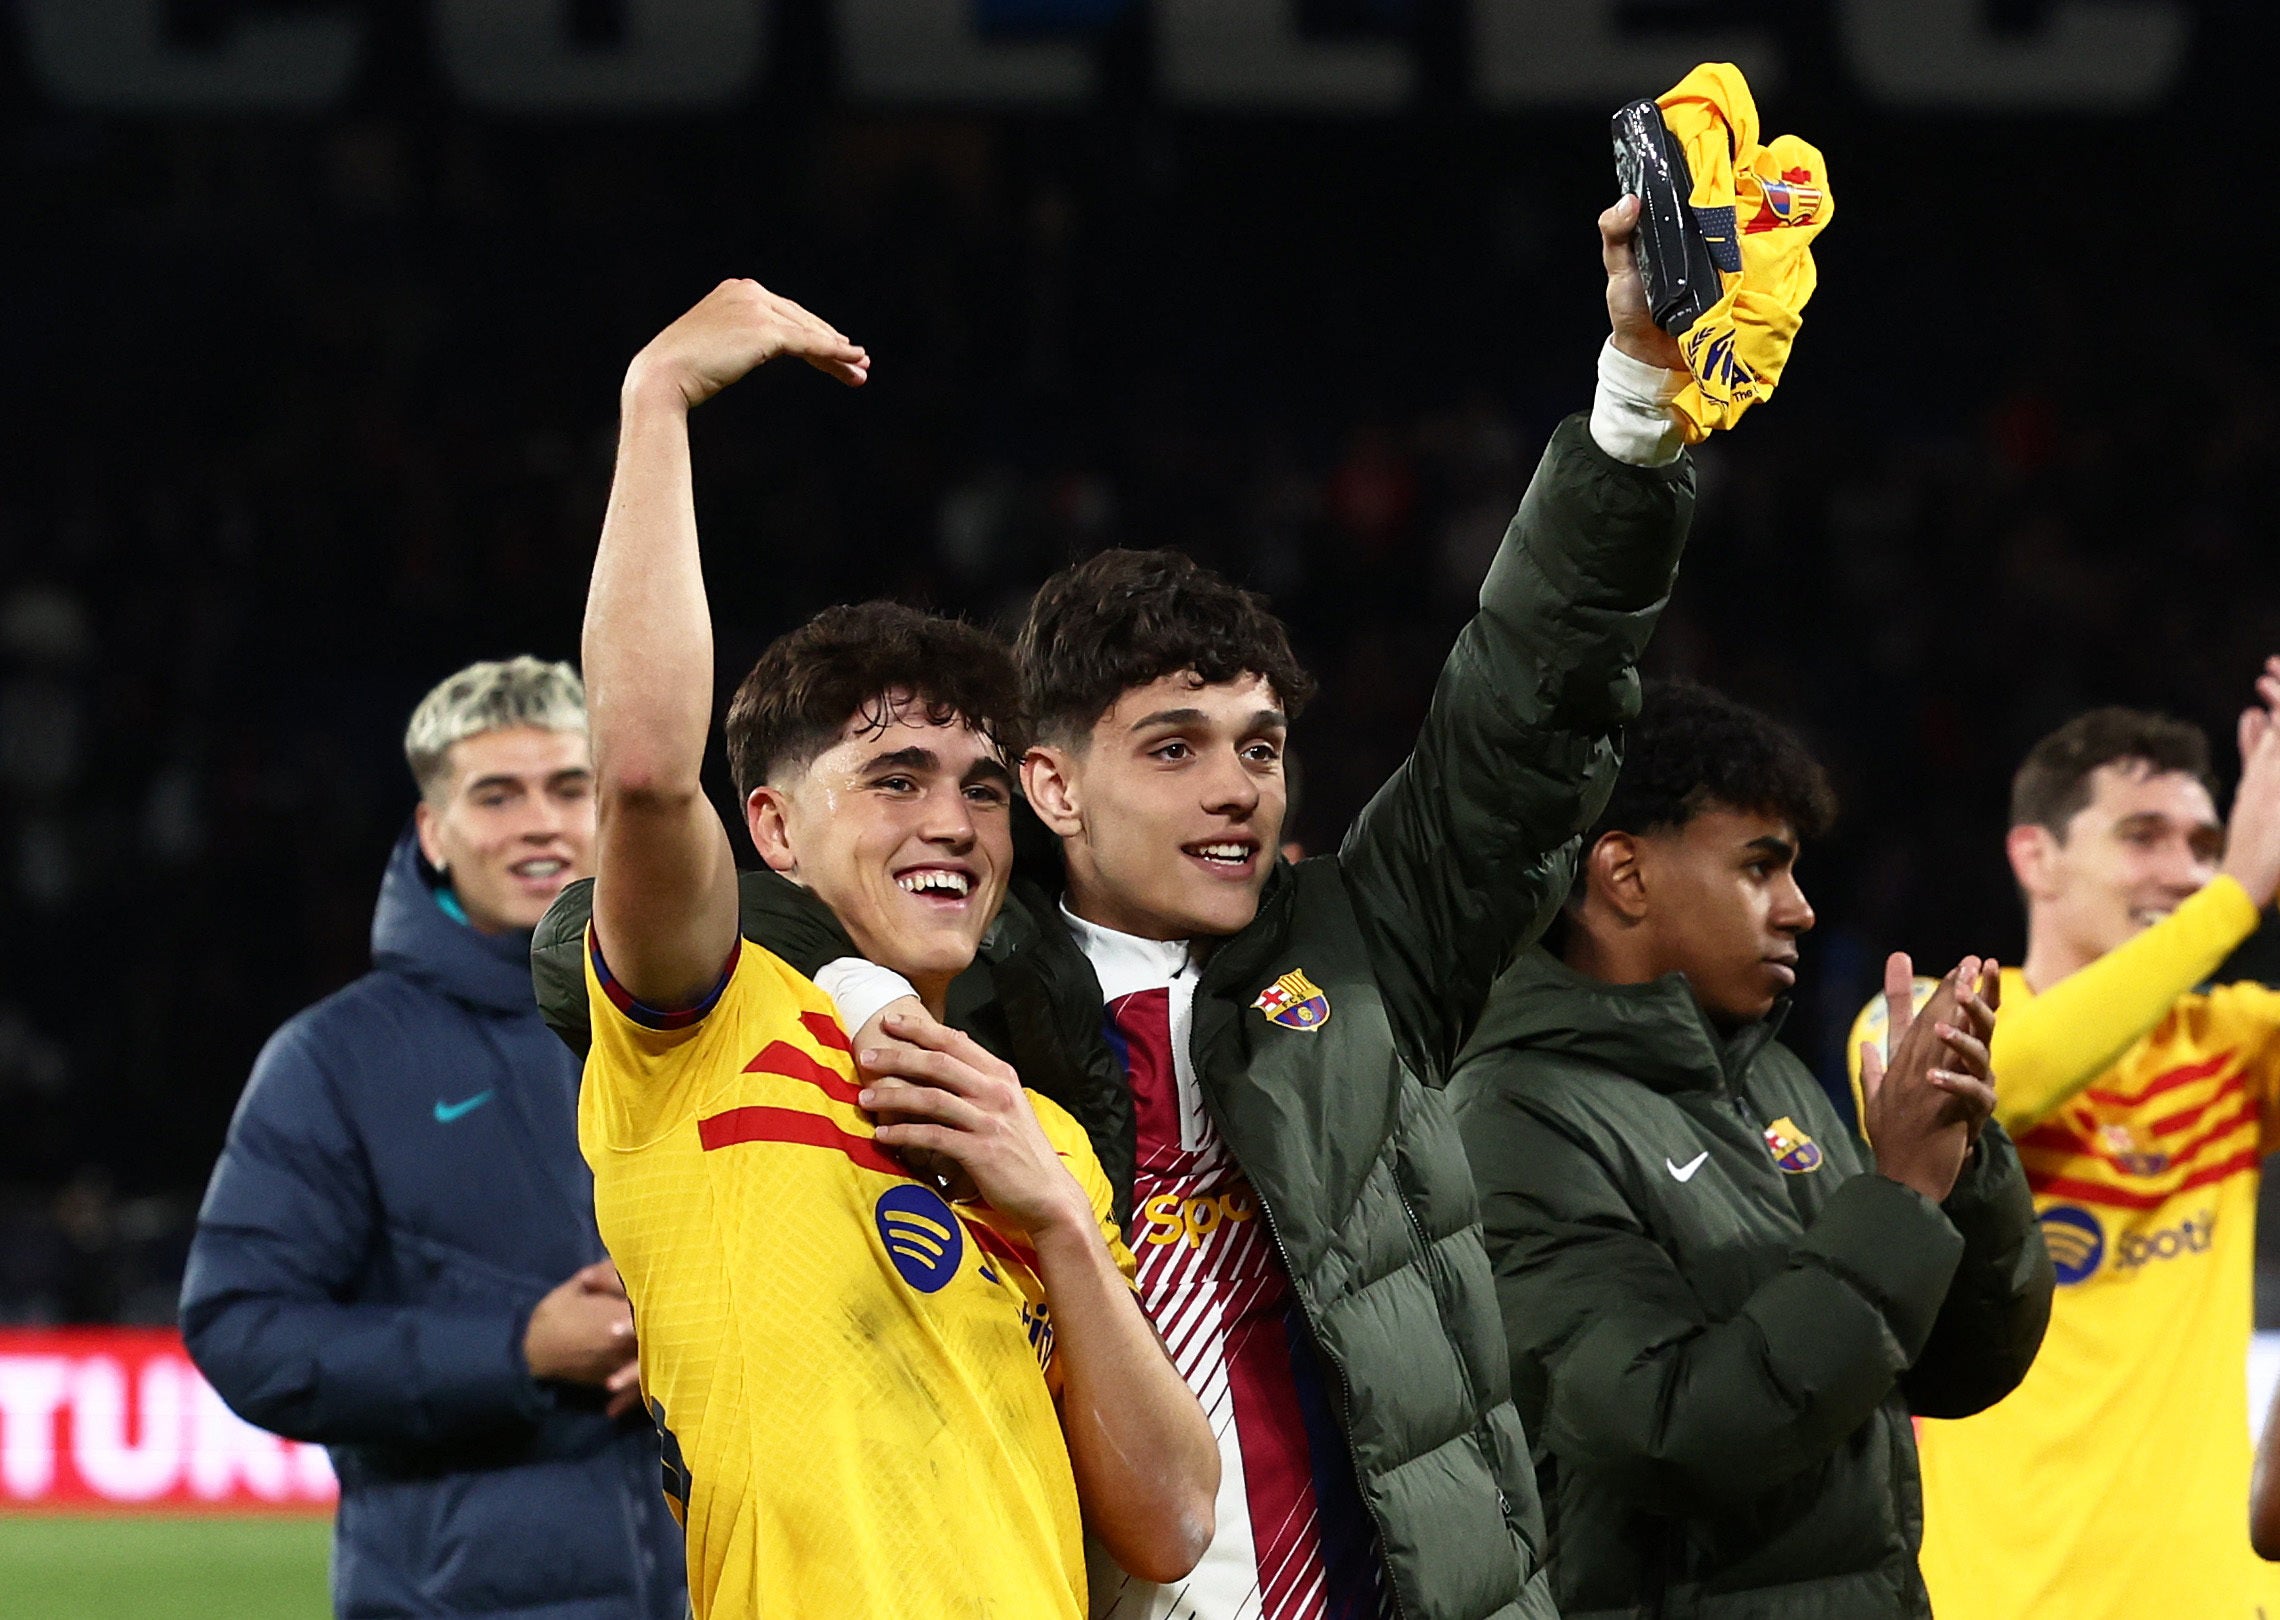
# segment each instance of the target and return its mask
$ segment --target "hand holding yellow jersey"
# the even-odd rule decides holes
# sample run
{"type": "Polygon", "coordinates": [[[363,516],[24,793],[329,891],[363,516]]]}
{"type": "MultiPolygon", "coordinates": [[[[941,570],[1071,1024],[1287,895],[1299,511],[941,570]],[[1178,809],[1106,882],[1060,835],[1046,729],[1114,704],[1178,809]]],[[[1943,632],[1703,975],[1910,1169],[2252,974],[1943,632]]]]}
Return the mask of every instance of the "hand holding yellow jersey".
{"type": "Polygon", "coordinates": [[[1725,295],[1678,337],[1692,378],[1674,401],[1687,442],[1696,444],[1771,394],[1783,371],[1806,304],[1818,283],[1810,244],[1834,213],[1825,164],[1819,149],[1790,134],[1760,145],[1757,109],[1742,72],[1730,63],[1700,65],[1657,101],[1669,132],[1684,152],[1692,176],[1691,206],[1721,272],[1725,295]]]}

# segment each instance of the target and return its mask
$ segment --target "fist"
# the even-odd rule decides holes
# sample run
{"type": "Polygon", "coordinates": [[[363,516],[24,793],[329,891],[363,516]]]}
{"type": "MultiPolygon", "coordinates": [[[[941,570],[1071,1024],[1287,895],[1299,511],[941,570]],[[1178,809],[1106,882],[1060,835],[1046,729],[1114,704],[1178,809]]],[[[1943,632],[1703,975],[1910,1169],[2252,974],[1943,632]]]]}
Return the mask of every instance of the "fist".
{"type": "Polygon", "coordinates": [[[1648,306],[1643,278],[1636,259],[1635,242],[1641,206],[1638,197],[1626,196],[1599,216],[1603,264],[1607,277],[1606,296],[1612,339],[1618,351],[1635,360],[1667,370],[1687,371],[1686,357],[1675,339],[1656,324],[1648,306]]]}
{"type": "Polygon", "coordinates": [[[866,351],[819,317],[748,279],[726,280],[650,342],[632,362],[625,381],[628,397],[658,395],[692,408],[778,355],[791,354],[851,387],[867,380],[870,362],[866,351]]]}

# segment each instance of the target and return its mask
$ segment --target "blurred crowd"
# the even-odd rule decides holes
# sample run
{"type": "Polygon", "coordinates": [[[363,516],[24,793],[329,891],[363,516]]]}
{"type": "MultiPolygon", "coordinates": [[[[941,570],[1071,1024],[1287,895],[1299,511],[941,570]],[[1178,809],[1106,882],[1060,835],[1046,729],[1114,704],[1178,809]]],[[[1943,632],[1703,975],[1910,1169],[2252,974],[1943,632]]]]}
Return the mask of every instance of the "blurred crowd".
{"type": "MultiPolygon", "coordinates": [[[[756,274],[870,346],[876,377],[860,394],[774,371],[697,420],[698,484],[724,672],[823,603],[888,592],[1003,623],[1047,569],[1110,544],[1177,545],[1271,594],[1324,686],[1294,740],[1306,779],[1297,837],[1323,849],[1407,748],[1442,654],[1551,427],[1587,402],[1602,321],[1591,219],[1610,189],[1599,121],[1307,127],[1109,116],[1081,125],[766,113],[689,128],[497,127],[405,110],[324,126],[89,123],[18,108],[7,127],[8,170],[30,238],[0,303],[10,454],[0,466],[0,1186],[0,1321],[170,1320],[188,1219],[255,1051],[279,1020],[361,972],[380,865],[414,800],[397,739],[418,694],[473,657],[570,656],[608,475],[618,373],[640,340],[724,274],[756,274]]],[[[2141,127],[2024,127],[2006,136],[2022,168],[2061,154],[2078,185],[2033,196],[1931,159],[1921,131],[1818,127],[1842,205],[1789,380],[1730,440],[1704,448],[1696,538],[1652,664],[1705,678],[1798,724],[1833,767],[1845,814],[1800,873],[1820,913],[1788,1039],[1826,1076],[1886,949],[2016,952],[2021,927],[2000,854],[2008,771],[2035,735],[2094,701],[2164,706],[2228,735],[2260,656],[2280,647],[2280,575],[2272,568],[2270,347],[2231,259],[2189,251],[2225,206],[2216,179],[2171,172],[2141,127]]]]}

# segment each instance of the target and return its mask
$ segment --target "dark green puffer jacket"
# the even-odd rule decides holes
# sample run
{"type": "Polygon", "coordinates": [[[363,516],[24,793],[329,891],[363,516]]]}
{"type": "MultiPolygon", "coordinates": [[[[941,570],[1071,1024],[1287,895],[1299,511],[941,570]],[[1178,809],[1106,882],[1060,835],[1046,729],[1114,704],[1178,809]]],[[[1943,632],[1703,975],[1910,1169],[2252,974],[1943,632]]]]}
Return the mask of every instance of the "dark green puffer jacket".
{"type": "MultiPolygon", "coordinates": [[[[1215,1121],[1252,1184],[1339,1396],[1340,1416],[1404,1620],[1551,1620],[1538,1554],[1542,1527],[1525,1435],[1507,1389],[1507,1360],[1471,1179],[1442,1087],[1499,971],[1567,893],[1578,841],[1613,787],[1619,728],[1637,711],[1636,663],[1667,597],[1692,511],[1692,465],[1637,469],[1603,455],[1579,415],[1558,429],[1483,586],[1480,609],[1449,656],[1414,753],[1360,816],[1337,854],[1276,869],[1253,922],[1214,950],[1196,990],[1191,1055],[1215,1121]],[[1320,989],[1328,1017],[1309,1028],[1271,1022],[1259,999],[1294,971],[1320,989]]],[[[1103,1085],[1085,1042],[1100,1050],[1101,989],[1044,891],[1010,905],[983,953],[987,989],[971,973],[953,988],[950,1012],[1085,1123],[1121,1196],[1130,1198],[1133,1122],[1128,1088],[1103,1085]]],[[[541,929],[540,1003],[559,1028],[585,1021],[575,944],[583,919],[564,914],[541,929]]]]}
{"type": "Polygon", "coordinates": [[[1780,1017],[1722,1036],[1679,975],[1629,987],[1583,979],[1540,949],[1528,952],[1499,985],[1451,1089],[1479,1186],[1521,1411],[1533,1439],[1547,1517],[1554,1592],[1564,1616],[1859,1620],[1931,1614],[1917,1564],[1922,1508],[1910,1416],[1962,1417],[1994,1404],[2026,1375],[2047,1324],[2053,1277],[2015,1149],[1990,1122],[1949,1199],[1939,1206],[1880,1174],[1803,1063],[1772,1040],[1780,1017]],[[1778,1126],[1789,1169],[1768,1143],[1778,1126]]]}

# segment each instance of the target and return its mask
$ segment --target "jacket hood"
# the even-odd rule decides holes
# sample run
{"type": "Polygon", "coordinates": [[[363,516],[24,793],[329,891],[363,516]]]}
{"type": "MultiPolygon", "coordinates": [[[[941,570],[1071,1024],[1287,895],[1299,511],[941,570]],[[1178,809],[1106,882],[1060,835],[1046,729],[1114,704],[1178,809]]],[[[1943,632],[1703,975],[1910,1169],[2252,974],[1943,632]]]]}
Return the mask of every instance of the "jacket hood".
{"type": "Polygon", "coordinates": [[[528,1014],[536,1011],[530,968],[530,933],[517,931],[488,936],[448,915],[437,902],[439,879],[420,852],[414,832],[407,827],[392,852],[376,904],[371,937],[374,967],[400,975],[469,1006],[505,1014],[528,1014]]]}
{"type": "Polygon", "coordinates": [[[1770,1016],[1729,1034],[1719,1030],[1704,1012],[1683,975],[1671,973],[1644,984],[1614,985],[1580,975],[1539,945],[1525,951],[1507,972],[1492,995],[1465,1054],[1466,1060],[1505,1047],[1549,1053],[1602,1066],[1661,1091],[1738,1086],[1750,1063],[1775,1035],[1789,1008],[1787,999],[1777,1002],[1770,1016]]]}

